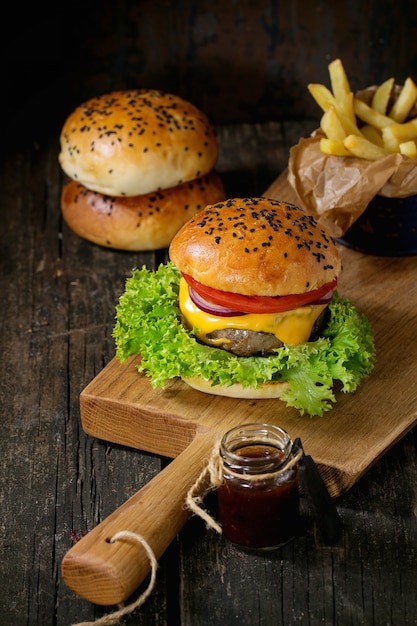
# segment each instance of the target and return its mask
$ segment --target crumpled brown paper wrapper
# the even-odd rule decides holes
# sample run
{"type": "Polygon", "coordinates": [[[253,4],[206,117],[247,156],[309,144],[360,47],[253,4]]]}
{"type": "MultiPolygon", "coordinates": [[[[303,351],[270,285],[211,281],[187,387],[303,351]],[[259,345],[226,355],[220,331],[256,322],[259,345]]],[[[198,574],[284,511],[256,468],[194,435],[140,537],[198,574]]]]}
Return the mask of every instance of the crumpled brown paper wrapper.
{"type": "Polygon", "coordinates": [[[336,238],[341,237],[365,210],[374,195],[397,198],[402,198],[417,194],[417,159],[406,157],[399,154],[391,154],[376,161],[370,161],[354,157],[345,157],[322,154],[319,147],[320,139],[323,135],[322,130],[315,130],[309,138],[303,138],[290,151],[288,170],[288,180],[305,208],[336,238]]]}

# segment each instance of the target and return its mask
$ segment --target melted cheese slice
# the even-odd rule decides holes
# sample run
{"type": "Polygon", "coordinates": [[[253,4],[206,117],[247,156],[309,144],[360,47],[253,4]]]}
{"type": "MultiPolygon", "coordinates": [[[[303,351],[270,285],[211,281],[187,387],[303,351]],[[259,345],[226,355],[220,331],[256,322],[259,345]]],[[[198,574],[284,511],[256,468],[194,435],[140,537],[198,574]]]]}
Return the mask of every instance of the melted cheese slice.
{"type": "Polygon", "coordinates": [[[190,328],[195,329],[196,336],[205,342],[219,345],[226,340],[222,339],[215,341],[205,338],[214,331],[229,328],[274,334],[281,341],[288,344],[295,345],[308,341],[311,334],[313,325],[327,305],[305,305],[293,310],[281,313],[254,314],[250,313],[238,316],[226,317],[212,315],[201,310],[194,304],[189,295],[188,285],[183,277],[180,281],[179,303],[180,309],[190,328]]]}

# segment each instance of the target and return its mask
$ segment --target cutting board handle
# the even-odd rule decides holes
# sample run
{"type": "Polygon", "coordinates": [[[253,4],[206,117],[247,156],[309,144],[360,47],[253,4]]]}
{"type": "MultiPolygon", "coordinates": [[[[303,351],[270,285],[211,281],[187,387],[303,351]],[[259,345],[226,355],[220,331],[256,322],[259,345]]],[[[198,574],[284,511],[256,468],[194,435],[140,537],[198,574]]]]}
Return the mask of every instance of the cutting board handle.
{"type": "Polygon", "coordinates": [[[110,544],[110,540],[118,531],[128,531],[142,535],[158,560],[190,516],[190,512],[185,505],[186,495],[201,473],[209,458],[214,444],[213,435],[206,432],[205,434],[197,434],[187,448],[145,486],[84,537],[69,550],[62,561],[62,572],[65,583],[78,595],[94,603],[102,605],[115,605],[124,601],[137,589],[151,569],[149,558],[144,547],[135,542],[116,541],[110,544]]]}

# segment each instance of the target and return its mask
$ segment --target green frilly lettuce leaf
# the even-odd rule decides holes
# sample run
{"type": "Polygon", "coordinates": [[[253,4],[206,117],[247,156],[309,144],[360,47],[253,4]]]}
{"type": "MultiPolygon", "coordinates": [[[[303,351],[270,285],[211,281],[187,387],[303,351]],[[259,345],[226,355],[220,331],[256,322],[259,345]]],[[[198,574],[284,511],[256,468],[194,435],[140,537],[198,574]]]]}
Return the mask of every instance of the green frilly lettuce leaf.
{"type": "Polygon", "coordinates": [[[367,319],[350,301],[335,294],[329,306],[330,316],[328,324],[318,340],[294,346],[286,345],[278,349],[275,354],[267,356],[238,357],[223,350],[203,345],[197,341],[193,333],[182,326],[177,302],[178,298],[180,273],[172,263],[161,264],[156,271],[150,271],[145,268],[135,270],[126,282],[125,289],[116,308],[116,323],[113,331],[116,347],[116,357],[123,363],[132,355],[140,354],[142,358],[137,370],[149,376],[153,387],[163,387],[167,380],[176,377],[184,378],[198,376],[217,384],[232,384],[238,382],[244,386],[256,387],[270,381],[286,381],[290,383],[281,398],[287,405],[298,409],[301,414],[320,415],[331,408],[336,399],[334,393],[334,385],[337,380],[343,392],[354,392],[363,378],[370,374],[375,364],[375,349],[372,329],[367,319]]]}

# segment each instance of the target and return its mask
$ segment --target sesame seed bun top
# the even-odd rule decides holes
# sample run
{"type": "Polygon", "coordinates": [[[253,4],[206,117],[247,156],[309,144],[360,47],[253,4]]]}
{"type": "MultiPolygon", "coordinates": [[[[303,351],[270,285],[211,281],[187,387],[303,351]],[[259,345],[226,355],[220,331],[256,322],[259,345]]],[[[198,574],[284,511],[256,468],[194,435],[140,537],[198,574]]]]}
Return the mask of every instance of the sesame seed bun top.
{"type": "Polygon", "coordinates": [[[190,103],[177,96],[159,91],[142,89],[116,92],[96,97],[78,106],[65,121],[60,137],[61,149],[59,160],[62,168],[67,175],[91,190],[112,196],[134,196],[172,187],[205,175],[214,167],[218,151],[216,135],[205,114],[190,103]]]}
{"type": "Polygon", "coordinates": [[[288,203],[266,198],[235,198],[208,206],[188,221],[173,238],[170,247],[170,258],[180,271],[189,275],[204,285],[227,292],[248,295],[278,296],[303,293],[317,289],[337,278],[341,270],[341,259],[331,235],[308,214],[299,207],[288,203]]]}

